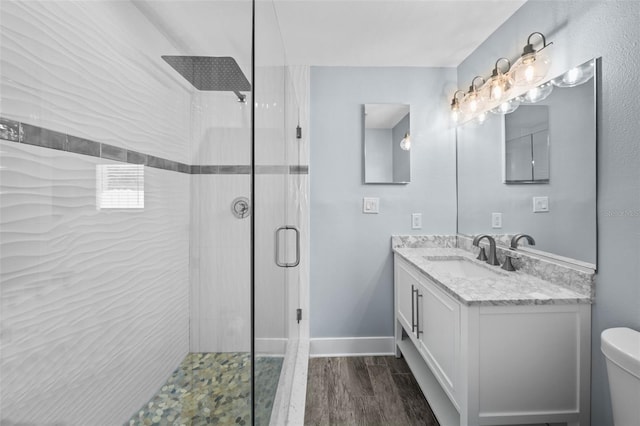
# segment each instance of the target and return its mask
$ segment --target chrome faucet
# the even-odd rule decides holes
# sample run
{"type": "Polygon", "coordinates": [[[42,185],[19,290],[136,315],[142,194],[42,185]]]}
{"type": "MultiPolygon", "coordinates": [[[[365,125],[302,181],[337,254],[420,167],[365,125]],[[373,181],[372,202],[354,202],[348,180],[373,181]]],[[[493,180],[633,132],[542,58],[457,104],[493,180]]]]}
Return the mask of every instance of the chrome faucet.
{"type": "MultiPolygon", "coordinates": [[[[518,241],[523,238],[527,238],[526,239],[529,245],[535,245],[535,240],[530,236],[526,234],[517,234],[512,237],[511,241],[510,246],[511,251],[516,250],[518,246],[518,241]]],[[[502,265],[502,269],[509,271],[514,271],[516,270],[513,265],[511,260],[513,256],[507,251],[504,264],[502,265]]]]}
{"type": "Polygon", "coordinates": [[[535,240],[530,236],[526,234],[517,234],[512,237],[510,245],[511,250],[512,249],[517,249],[519,240],[525,237],[529,245],[535,245],[535,240]]]}
{"type": "Polygon", "coordinates": [[[477,259],[482,260],[486,260],[487,263],[491,265],[499,265],[496,254],[496,244],[494,238],[486,234],[482,234],[475,237],[473,241],[473,246],[480,247],[480,252],[477,259]],[[489,242],[489,253],[488,258],[485,253],[484,248],[479,246],[480,241],[486,238],[489,242]]]}

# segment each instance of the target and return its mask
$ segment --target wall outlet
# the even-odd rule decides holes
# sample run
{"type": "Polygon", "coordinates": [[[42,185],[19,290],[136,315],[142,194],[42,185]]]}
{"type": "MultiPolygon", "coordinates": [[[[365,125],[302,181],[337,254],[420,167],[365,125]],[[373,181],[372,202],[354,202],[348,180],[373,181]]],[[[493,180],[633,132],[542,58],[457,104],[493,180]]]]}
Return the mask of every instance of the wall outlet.
{"type": "Polygon", "coordinates": [[[422,229],[422,214],[420,213],[413,213],[411,217],[412,221],[412,229],[422,229]]]}
{"type": "Polygon", "coordinates": [[[496,229],[498,228],[502,228],[502,213],[498,212],[494,212],[493,214],[492,212],[492,220],[491,225],[492,223],[492,228],[496,229]]]}
{"type": "Polygon", "coordinates": [[[363,200],[363,213],[370,214],[378,214],[379,212],[379,198],[375,197],[364,197],[363,200]]]}
{"type": "Polygon", "coordinates": [[[549,210],[548,196],[542,196],[540,197],[533,197],[533,211],[534,213],[541,212],[548,212],[549,210]]]}

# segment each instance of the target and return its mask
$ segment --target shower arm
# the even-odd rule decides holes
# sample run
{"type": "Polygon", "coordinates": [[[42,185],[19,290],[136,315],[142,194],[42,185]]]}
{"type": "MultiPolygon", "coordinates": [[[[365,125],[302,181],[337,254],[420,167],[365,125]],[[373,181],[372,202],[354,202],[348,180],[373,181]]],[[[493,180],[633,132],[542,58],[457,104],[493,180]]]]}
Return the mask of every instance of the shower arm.
{"type": "Polygon", "coordinates": [[[243,94],[238,91],[234,91],[234,92],[238,98],[238,102],[245,103],[246,103],[246,95],[243,94]]]}

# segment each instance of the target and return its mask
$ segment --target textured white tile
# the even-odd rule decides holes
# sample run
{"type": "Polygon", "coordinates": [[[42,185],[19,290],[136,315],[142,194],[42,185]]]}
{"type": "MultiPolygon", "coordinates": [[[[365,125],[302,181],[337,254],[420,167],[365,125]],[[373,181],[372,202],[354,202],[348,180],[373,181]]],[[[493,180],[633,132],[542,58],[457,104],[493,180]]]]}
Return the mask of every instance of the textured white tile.
{"type": "Polygon", "coordinates": [[[231,206],[234,199],[240,196],[250,197],[250,175],[192,175],[194,192],[192,198],[191,254],[192,264],[200,265],[198,269],[192,269],[196,276],[192,277],[191,322],[191,351],[198,352],[248,351],[250,347],[251,330],[250,303],[250,218],[238,219],[232,215],[231,206]]]}
{"type": "MultiPolygon", "coordinates": [[[[256,325],[255,334],[257,338],[285,338],[287,327],[286,307],[287,283],[285,279],[286,269],[277,266],[275,262],[276,255],[275,248],[275,230],[285,225],[285,192],[287,175],[256,175],[256,196],[255,241],[256,247],[255,268],[256,272],[255,289],[256,307],[255,306],[256,325]]],[[[295,254],[287,253],[283,250],[280,255],[280,262],[293,262],[295,254]]],[[[281,234],[281,248],[285,247],[286,234],[281,234]]],[[[294,232],[286,231],[288,235],[292,236],[294,232]]]]}
{"type": "Polygon", "coordinates": [[[192,154],[191,163],[204,165],[209,164],[238,165],[251,163],[251,97],[247,92],[247,103],[240,103],[233,92],[195,92],[192,104],[192,154]]]}
{"type": "Polygon", "coordinates": [[[0,178],[3,190],[0,206],[0,252],[2,348],[1,361],[3,394],[1,404],[3,421],[39,424],[121,424],[153,394],[188,351],[188,303],[189,299],[188,256],[188,176],[156,169],[145,168],[145,208],[141,210],[96,211],[96,165],[113,162],[9,142],[0,142],[0,178]]]}
{"type": "Polygon", "coordinates": [[[2,3],[0,35],[0,49],[2,113],[5,117],[69,134],[185,163],[189,162],[190,91],[162,59],[161,55],[174,53],[175,49],[130,2],[93,1],[89,2],[7,1],[2,3]]]}
{"type": "Polygon", "coordinates": [[[285,139],[287,133],[295,132],[295,128],[285,128],[285,67],[263,66],[256,69],[256,75],[255,114],[255,127],[256,141],[255,148],[257,165],[283,165],[287,160],[285,139]]]}

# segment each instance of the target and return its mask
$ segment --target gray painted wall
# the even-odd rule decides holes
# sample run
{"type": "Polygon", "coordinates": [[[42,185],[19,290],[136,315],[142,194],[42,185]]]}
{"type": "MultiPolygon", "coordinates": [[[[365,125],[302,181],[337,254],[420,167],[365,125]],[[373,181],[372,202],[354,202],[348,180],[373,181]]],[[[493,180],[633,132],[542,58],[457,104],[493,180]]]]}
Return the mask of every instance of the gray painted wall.
{"type": "Polygon", "coordinates": [[[455,132],[449,128],[445,85],[455,85],[455,69],[400,68],[311,67],[310,190],[311,229],[310,324],[311,337],[360,337],[393,335],[393,283],[390,238],[391,234],[456,233],[455,167],[455,132]],[[363,103],[405,103],[411,105],[412,169],[411,183],[407,185],[362,185],[362,107],[363,103]],[[362,197],[380,197],[380,213],[376,215],[362,213],[362,197]],[[423,213],[423,229],[412,231],[411,226],[411,213],[423,213]]]}
{"type": "Polygon", "coordinates": [[[599,92],[598,121],[598,273],[596,281],[596,300],[592,310],[592,425],[612,426],[610,402],[605,362],[600,350],[600,333],[608,327],[625,326],[640,330],[640,147],[638,143],[640,106],[637,100],[640,77],[637,72],[640,64],[636,49],[640,34],[640,2],[636,1],[565,1],[559,2],[529,1],[458,67],[459,82],[468,82],[476,75],[490,70],[497,57],[515,54],[522,49],[528,35],[534,31],[541,31],[554,43],[552,75],[593,57],[602,57],[602,76],[599,92]]]}

